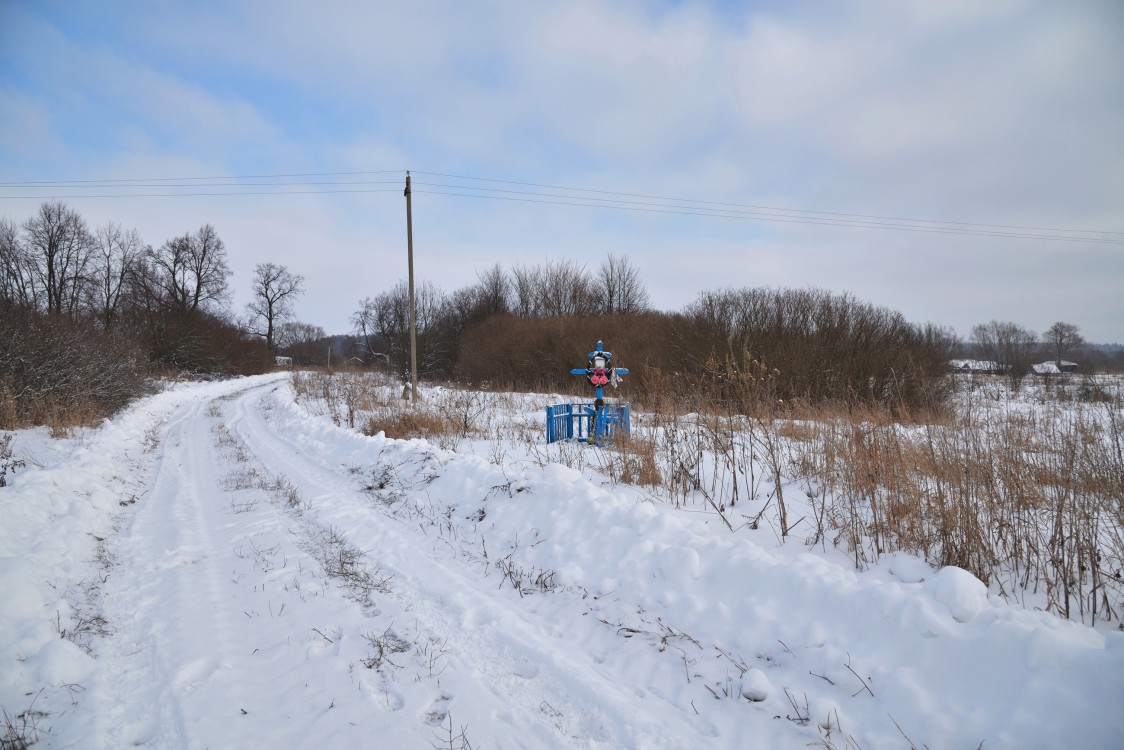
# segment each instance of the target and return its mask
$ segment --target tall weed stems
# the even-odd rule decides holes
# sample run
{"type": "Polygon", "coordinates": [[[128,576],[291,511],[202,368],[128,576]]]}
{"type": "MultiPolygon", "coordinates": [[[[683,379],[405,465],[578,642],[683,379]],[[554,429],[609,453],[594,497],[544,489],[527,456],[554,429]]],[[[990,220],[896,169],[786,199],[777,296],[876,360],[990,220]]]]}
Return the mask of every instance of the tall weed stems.
{"type": "Polygon", "coordinates": [[[940,566],[953,565],[967,569],[1004,596],[1083,622],[1120,621],[1124,602],[1124,424],[1120,382],[1107,379],[1095,391],[1098,398],[1085,400],[1086,385],[1027,385],[1021,394],[1000,380],[956,392],[947,413],[912,415],[899,405],[898,409],[789,402],[776,398],[771,371],[746,357],[739,364],[709,362],[698,402],[682,405],[688,411],[649,414],[657,440],[657,465],[669,468],[665,496],[676,505],[701,504],[722,512],[749,497],[757,502],[744,517],[751,528],[767,521],[782,541],[797,532],[810,545],[831,543],[848,550],[858,568],[866,567],[888,552],[907,551],[940,566]]]}
{"type": "Polygon", "coordinates": [[[544,446],[540,417],[520,412],[514,394],[444,389],[415,407],[402,402],[393,383],[359,375],[294,374],[294,388],[342,425],[399,438],[424,437],[455,451],[465,439],[489,439],[496,453],[522,442],[542,463],[557,462],[603,474],[610,481],[642,486],[649,497],[679,508],[699,508],[716,513],[731,530],[769,528],[780,542],[801,538],[806,545],[846,549],[856,567],[864,568],[888,553],[905,550],[938,566],[955,565],[968,570],[1005,597],[1086,623],[1120,622],[1124,600],[1124,383],[1106,377],[1095,383],[1021,384],[1018,390],[1002,379],[950,380],[951,406],[942,412],[912,413],[902,405],[879,407],[781,399],[775,371],[747,357],[707,362],[693,397],[663,398],[658,390],[645,396],[646,411],[634,412],[632,436],[606,449],[558,443],[544,446]]]}

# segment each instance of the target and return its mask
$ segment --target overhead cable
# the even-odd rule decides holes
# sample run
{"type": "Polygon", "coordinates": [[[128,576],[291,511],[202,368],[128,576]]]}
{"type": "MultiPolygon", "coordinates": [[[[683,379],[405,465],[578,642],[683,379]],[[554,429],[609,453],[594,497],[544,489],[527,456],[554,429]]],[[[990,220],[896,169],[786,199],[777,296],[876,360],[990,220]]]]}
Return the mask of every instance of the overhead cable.
{"type": "MultiPolygon", "coordinates": [[[[1069,242],[1113,245],[1124,244],[1124,232],[909,218],[884,215],[825,211],[756,204],[747,204],[573,187],[416,170],[412,174],[472,183],[468,184],[414,180],[415,192],[448,196],[638,212],[780,223],[1069,242]],[[535,190],[520,190],[492,185],[513,186],[535,190]]],[[[0,199],[113,198],[346,194],[396,192],[400,189],[371,187],[378,185],[399,185],[400,180],[374,179],[342,179],[401,174],[403,170],[363,171],[244,175],[240,176],[124,178],[93,180],[20,181],[0,182],[0,190],[47,191],[58,189],[77,189],[85,192],[42,195],[0,195],[0,199]],[[118,192],[124,189],[139,190],[157,189],[171,192],[118,192]],[[248,187],[278,187],[282,190],[244,190],[248,187]],[[238,188],[230,190],[211,190],[215,188],[238,188]]]]}

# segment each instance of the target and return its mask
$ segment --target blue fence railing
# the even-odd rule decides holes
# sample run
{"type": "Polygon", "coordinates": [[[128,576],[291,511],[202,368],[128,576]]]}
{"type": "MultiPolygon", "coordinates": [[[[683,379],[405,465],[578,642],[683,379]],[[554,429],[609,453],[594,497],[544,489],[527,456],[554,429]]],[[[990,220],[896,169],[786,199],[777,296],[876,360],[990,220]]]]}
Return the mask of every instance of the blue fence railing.
{"type": "Polygon", "coordinates": [[[584,404],[562,404],[546,407],[546,420],[547,444],[562,440],[576,440],[597,444],[605,444],[611,442],[616,434],[630,435],[630,412],[628,404],[607,403],[600,407],[584,404]]]}

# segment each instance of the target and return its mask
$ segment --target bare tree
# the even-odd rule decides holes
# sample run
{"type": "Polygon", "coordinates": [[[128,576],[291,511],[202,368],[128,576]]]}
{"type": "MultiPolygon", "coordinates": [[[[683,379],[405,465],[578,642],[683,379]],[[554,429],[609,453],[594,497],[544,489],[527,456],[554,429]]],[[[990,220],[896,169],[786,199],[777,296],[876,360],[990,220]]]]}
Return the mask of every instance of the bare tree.
{"type": "Polygon", "coordinates": [[[729,289],[721,291],[707,291],[700,293],[698,299],[687,307],[686,314],[692,322],[696,335],[703,338],[694,348],[704,353],[707,349],[730,349],[734,339],[735,328],[734,324],[735,314],[738,304],[736,293],[729,289]]]}
{"type": "Polygon", "coordinates": [[[136,230],[124,230],[119,224],[109,223],[97,229],[95,235],[95,249],[90,288],[92,308],[105,330],[110,328],[119,312],[129,273],[144,251],[143,244],[136,230]]]}
{"type": "Polygon", "coordinates": [[[570,261],[548,262],[541,274],[541,282],[539,293],[543,314],[547,316],[591,316],[600,312],[592,281],[584,267],[570,261]]]}
{"type": "Polygon", "coordinates": [[[227,264],[225,245],[211,224],[204,224],[196,233],[190,246],[189,267],[194,280],[194,285],[190,309],[195,310],[205,303],[215,303],[220,305],[226,302],[229,295],[228,280],[231,272],[227,264]]]}
{"type": "Polygon", "coordinates": [[[43,202],[37,215],[25,222],[24,229],[26,234],[25,249],[31,262],[31,269],[36,289],[45,296],[45,308],[48,312],[73,315],[79,311],[84,294],[93,243],[85,222],[78,213],[61,202],[43,202]]]}
{"type": "Polygon", "coordinates": [[[293,301],[303,293],[303,276],[291,272],[287,267],[271,263],[262,263],[255,267],[253,283],[253,299],[246,307],[254,321],[264,324],[265,329],[264,334],[267,346],[271,352],[275,350],[275,326],[282,321],[290,318],[293,313],[293,301]]]}
{"type": "Polygon", "coordinates": [[[190,301],[193,296],[192,288],[193,282],[189,272],[189,261],[191,238],[188,234],[168,240],[158,249],[150,249],[148,255],[147,272],[143,277],[158,288],[152,296],[157,297],[162,305],[168,309],[184,312],[190,309],[190,301]]]}
{"type": "Polygon", "coordinates": [[[512,280],[514,311],[517,316],[525,318],[545,316],[587,316],[601,313],[591,279],[584,267],[567,260],[557,261],[549,261],[543,266],[529,267],[515,266],[512,271],[512,280]]]}
{"type": "Polygon", "coordinates": [[[192,312],[211,306],[223,306],[229,297],[228,279],[231,274],[226,258],[225,246],[211,225],[205,223],[194,235],[186,234],[167,241],[158,249],[149,253],[149,262],[155,272],[154,279],[159,286],[164,305],[182,312],[192,312]]]}
{"type": "Polygon", "coordinates": [[[1006,369],[1012,378],[1016,381],[1025,375],[1039,349],[1037,333],[1015,323],[994,320],[987,323],[973,327],[971,337],[979,353],[984,357],[999,364],[1006,369]]]}
{"type": "MultiPolygon", "coordinates": [[[[361,301],[359,309],[350,318],[365,346],[367,354],[380,353],[386,355],[395,369],[402,373],[408,372],[409,334],[409,316],[408,288],[405,281],[400,281],[392,289],[361,301]]],[[[426,282],[415,289],[416,323],[420,374],[430,374],[445,367],[452,353],[448,349],[448,343],[437,333],[447,307],[444,293],[431,282],[426,282]]]]}
{"type": "Polygon", "coordinates": [[[288,349],[312,341],[328,338],[323,327],[295,320],[287,320],[278,323],[275,338],[278,349],[288,349]]]}
{"type": "Polygon", "coordinates": [[[120,302],[123,313],[131,317],[134,323],[145,321],[151,323],[154,316],[162,310],[169,308],[165,295],[164,286],[161,282],[161,269],[156,262],[158,252],[150,246],[146,246],[126,269],[125,285],[120,302]]]}
{"type": "Polygon", "coordinates": [[[542,270],[538,267],[526,267],[517,265],[512,270],[512,292],[515,314],[522,318],[536,317],[542,314],[542,300],[541,296],[542,278],[542,270]]]}
{"type": "Polygon", "coordinates": [[[476,286],[479,307],[484,316],[507,313],[511,311],[511,283],[498,262],[495,265],[483,272],[478,272],[478,282],[476,286]]]}
{"type": "Polygon", "coordinates": [[[369,355],[377,352],[382,353],[377,342],[378,328],[377,317],[378,313],[376,299],[368,297],[360,301],[359,308],[350,318],[353,328],[363,345],[364,355],[369,355]]]}
{"type": "Polygon", "coordinates": [[[22,308],[32,308],[36,306],[37,294],[34,280],[33,265],[22,241],[20,226],[4,217],[0,222],[0,300],[10,303],[22,308]]]}
{"type": "Polygon", "coordinates": [[[488,317],[480,290],[476,285],[455,290],[443,300],[443,309],[441,315],[441,327],[454,336],[459,336],[467,327],[488,317]]]}
{"type": "Polygon", "coordinates": [[[1064,358],[1071,353],[1079,351],[1085,345],[1085,339],[1079,334],[1079,329],[1076,325],[1059,321],[1052,325],[1048,330],[1043,333],[1043,341],[1048,346],[1054,357],[1056,365],[1060,368],[1064,358]]]}
{"type": "Polygon", "coordinates": [[[703,293],[686,311],[689,328],[682,330],[674,344],[681,369],[698,373],[700,386],[728,403],[740,403],[749,413],[770,413],[783,400],[805,399],[812,402],[883,404],[894,410],[905,406],[940,404],[950,342],[946,332],[912,325],[898,312],[859,301],[854,296],[813,289],[748,288],[703,293]]]}
{"type": "Polygon", "coordinates": [[[597,284],[599,291],[603,296],[602,308],[606,314],[628,314],[644,312],[649,308],[649,296],[641,281],[638,269],[631,264],[627,255],[619,256],[609,252],[607,259],[602,264],[597,275],[597,284]]]}
{"type": "Polygon", "coordinates": [[[469,327],[480,323],[494,315],[511,313],[510,296],[510,283],[499,263],[479,274],[477,283],[454,291],[443,299],[439,325],[444,336],[456,339],[469,327]]]}
{"type": "Polygon", "coordinates": [[[297,321],[288,320],[280,322],[277,327],[276,341],[278,350],[291,357],[301,365],[307,365],[316,363],[323,359],[323,348],[318,345],[328,337],[322,327],[297,321]]]}

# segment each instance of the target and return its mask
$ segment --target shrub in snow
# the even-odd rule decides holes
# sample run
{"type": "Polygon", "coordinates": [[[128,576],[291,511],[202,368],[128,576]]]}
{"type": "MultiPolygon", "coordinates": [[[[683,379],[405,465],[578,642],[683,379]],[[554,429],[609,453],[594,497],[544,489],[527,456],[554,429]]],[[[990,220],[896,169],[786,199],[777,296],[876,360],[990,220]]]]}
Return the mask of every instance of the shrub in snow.
{"type": "Polygon", "coordinates": [[[760,670],[755,668],[751,668],[741,677],[741,696],[752,702],[762,702],[767,698],[771,686],[768,677],[760,670]]]}
{"type": "Polygon", "coordinates": [[[948,606],[954,619],[960,622],[969,622],[988,606],[987,588],[981,581],[964,569],[949,565],[937,572],[926,584],[926,588],[936,600],[948,606]]]}
{"type": "Polygon", "coordinates": [[[840,729],[841,720],[839,706],[833,699],[822,697],[811,700],[809,707],[809,716],[820,728],[829,732],[840,729]]]}

